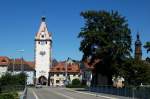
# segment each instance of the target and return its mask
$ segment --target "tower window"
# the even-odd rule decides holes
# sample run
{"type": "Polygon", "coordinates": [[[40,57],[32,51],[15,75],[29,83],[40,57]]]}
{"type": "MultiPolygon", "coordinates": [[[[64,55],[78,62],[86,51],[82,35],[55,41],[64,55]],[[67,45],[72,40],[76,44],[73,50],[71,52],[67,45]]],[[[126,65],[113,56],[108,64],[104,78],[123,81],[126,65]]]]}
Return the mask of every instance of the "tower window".
{"type": "Polygon", "coordinates": [[[46,43],[47,45],[47,40],[46,43]]]}
{"type": "Polygon", "coordinates": [[[44,38],[44,35],[40,36],[43,38],[44,38]]]}
{"type": "Polygon", "coordinates": [[[40,41],[37,43],[40,44],[40,41]]]}
{"type": "Polygon", "coordinates": [[[59,80],[56,80],[56,83],[59,83],[59,80]]]}

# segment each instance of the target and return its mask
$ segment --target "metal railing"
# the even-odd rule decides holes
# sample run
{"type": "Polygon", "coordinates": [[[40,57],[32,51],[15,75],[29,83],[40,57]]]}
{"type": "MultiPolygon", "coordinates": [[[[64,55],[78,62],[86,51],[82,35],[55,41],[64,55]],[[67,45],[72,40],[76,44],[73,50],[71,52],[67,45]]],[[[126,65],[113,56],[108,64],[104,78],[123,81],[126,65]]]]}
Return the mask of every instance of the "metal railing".
{"type": "Polygon", "coordinates": [[[150,99],[150,87],[140,86],[135,87],[131,86],[126,87],[122,88],[114,88],[116,87],[105,85],[107,86],[101,86],[91,87],[87,90],[94,92],[101,93],[103,93],[115,95],[123,96],[128,97],[132,97],[134,99],[134,98],[143,99],[150,99]]]}

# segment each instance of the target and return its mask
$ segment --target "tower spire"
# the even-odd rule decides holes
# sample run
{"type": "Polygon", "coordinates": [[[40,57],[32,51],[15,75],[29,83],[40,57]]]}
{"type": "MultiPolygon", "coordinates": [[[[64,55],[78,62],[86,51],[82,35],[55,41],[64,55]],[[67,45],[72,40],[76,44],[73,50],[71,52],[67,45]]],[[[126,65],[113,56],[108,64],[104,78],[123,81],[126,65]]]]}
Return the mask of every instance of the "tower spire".
{"type": "Polygon", "coordinates": [[[51,40],[51,34],[52,33],[48,32],[47,24],[46,26],[46,20],[45,22],[46,18],[47,17],[43,16],[41,17],[41,21],[39,29],[35,37],[35,40],[38,40],[42,38],[42,40],[45,39],[51,40]],[[44,39],[43,37],[44,35],[44,39]],[[42,35],[42,36],[41,37],[41,35],[42,35]]]}
{"type": "Polygon", "coordinates": [[[141,40],[139,38],[139,31],[137,34],[137,40],[141,40]]]}
{"type": "Polygon", "coordinates": [[[45,22],[46,18],[45,16],[42,16],[41,20],[43,21],[41,22],[45,22]]]}

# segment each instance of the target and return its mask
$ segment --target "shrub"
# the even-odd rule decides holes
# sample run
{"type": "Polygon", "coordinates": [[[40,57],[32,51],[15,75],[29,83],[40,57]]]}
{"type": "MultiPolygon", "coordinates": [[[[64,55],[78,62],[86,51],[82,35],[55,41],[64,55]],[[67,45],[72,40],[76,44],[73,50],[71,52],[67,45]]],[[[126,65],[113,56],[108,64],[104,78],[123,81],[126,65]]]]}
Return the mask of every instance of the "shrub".
{"type": "Polygon", "coordinates": [[[71,84],[69,84],[65,87],[70,88],[86,88],[87,86],[86,85],[82,85],[79,79],[73,79],[71,84]]]}
{"type": "Polygon", "coordinates": [[[0,99],[16,99],[14,95],[11,93],[2,93],[4,94],[0,94],[0,99]]]}
{"type": "Polygon", "coordinates": [[[72,81],[72,85],[76,85],[74,86],[78,85],[81,85],[81,83],[79,79],[73,79],[72,81]]]}
{"type": "Polygon", "coordinates": [[[6,75],[2,75],[2,78],[1,76],[0,81],[2,86],[5,85],[25,85],[25,82],[27,77],[25,73],[15,74],[17,75],[12,75],[9,73],[4,74],[6,75]]]}

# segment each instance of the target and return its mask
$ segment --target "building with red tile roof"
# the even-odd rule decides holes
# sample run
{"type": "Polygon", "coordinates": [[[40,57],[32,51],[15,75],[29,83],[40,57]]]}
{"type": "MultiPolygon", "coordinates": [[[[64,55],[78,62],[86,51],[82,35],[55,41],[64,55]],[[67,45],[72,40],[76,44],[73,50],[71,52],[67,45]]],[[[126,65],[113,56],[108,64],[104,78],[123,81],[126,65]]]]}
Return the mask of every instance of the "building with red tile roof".
{"type": "Polygon", "coordinates": [[[71,60],[68,61],[70,62],[62,61],[64,62],[59,62],[50,68],[50,73],[49,71],[50,79],[50,85],[55,86],[64,86],[66,81],[66,83],[71,83],[73,79],[80,79],[80,67],[78,63],[74,62],[71,60]]]}
{"type": "Polygon", "coordinates": [[[5,66],[9,65],[9,58],[5,56],[0,56],[0,64],[1,68],[3,66],[5,66]]]}
{"type": "Polygon", "coordinates": [[[29,62],[22,59],[10,59],[10,61],[8,67],[8,71],[13,71],[14,68],[14,71],[34,71],[35,69],[34,62],[29,62]]]}
{"type": "Polygon", "coordinates": [[[35,69],[35,67],[34,62],[28,61],[23,60],[25,59],[11,59],[5,56],[0,56],[0,77],[6,73],[7,72],[14,74],[17,74],[23,72],[27,74],[27,85],[34,84],[35,69]]]}
{"type": "Polygon", "coordinates": [[[5,56],[0,56],[0,77],[6,73],[8,68],[8,66],[10,63],[9,58],[5,56]]]}
{"type": "MultiPolygon", "coordinates": [[[[61,62],[57,63],[54,67],[53,65],[50,69],[50,72],[57,73],[64,73],[66,69],[65,65],[66,67],[66,62],[61,62]]],[[[79,64],[73,63],[72,64],[70,63],[68,64],[67,65],[67,72],[70,73],[80,73],[80,69],[79,64]]]]}

